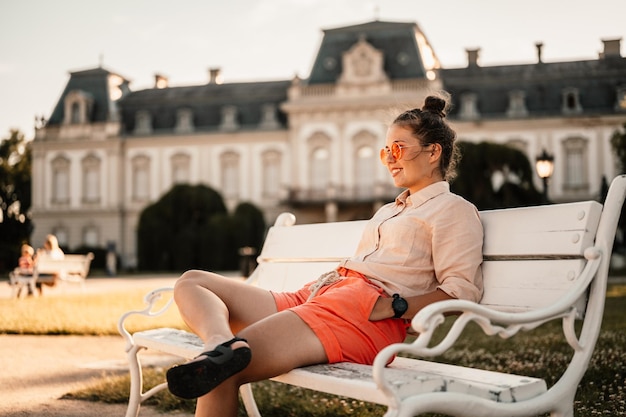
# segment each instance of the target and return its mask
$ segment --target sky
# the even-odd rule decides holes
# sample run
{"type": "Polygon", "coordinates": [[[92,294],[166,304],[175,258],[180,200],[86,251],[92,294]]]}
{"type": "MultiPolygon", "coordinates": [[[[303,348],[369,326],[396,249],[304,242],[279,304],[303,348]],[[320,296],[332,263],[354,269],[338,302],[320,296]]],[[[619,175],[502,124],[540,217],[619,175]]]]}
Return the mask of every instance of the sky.
{"type": "Polygon", "coordinates": [[[156,73],[168,76],[170,86],[200,85],[208,81],[209,68],[221,67],[224,82],[279,80],[291,79],[296,74],[302,78],[308,77],[325,30],[377,20],[417,23],[431,44],[443,68],[458,68],[467,65],[466,49],[480,48],[479,63],[483,66],[506,64],[532,64],[537,60],[535,43],[543,42],[542,58],[544,62],[596,59],[603,48],[602,39],[622,39],[621,54],[626,57],[626,0],[444,0],[175,0],[0,0],[0,139],[9,138],[11,129],[18,129],[29,139],[34,138],[34,116],[49,118],[72,72],[101,66],[130,80],[133,91],[152,87],[156,73]]]}

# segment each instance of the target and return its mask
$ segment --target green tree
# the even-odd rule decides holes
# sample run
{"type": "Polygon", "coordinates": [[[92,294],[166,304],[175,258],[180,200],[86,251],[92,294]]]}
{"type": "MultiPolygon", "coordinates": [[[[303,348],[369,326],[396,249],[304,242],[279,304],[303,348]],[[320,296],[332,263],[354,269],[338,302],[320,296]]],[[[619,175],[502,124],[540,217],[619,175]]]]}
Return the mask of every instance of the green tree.
{"type": "Polygon", "coordinates": [[[15,266],[19,256],[21,244],[29,241],[32,230],[30,211],[31,201],[31,149],[23,134],[16,130],[10,130],[10,136],[0,142],[0,271],[5,271],[15,266]]]}
{"type": "MultiPolygon", "coordinates": [[[[621,174],[626,174],[626,121],[623,125],[623,130],[616,130],[611,137],[611,146],[617,157],[618,169],[621,174]]],[[[617,234],[618,238],[616,241],[616,250],[626,254],[626,203],[622,207],[621,215],[619,221],[618,227],[622,232],[617,234]],[[620,235],[622,239],[618,239],[620,235]]]]}
{"type": "Polygon", "coordinates": [[[238,249],[243,246],[261,247],[264,238],[265,228],[262,212],[252,204],[244,203],[238,206],[233,216],[229,215],[221,195],[211,188],[201,185],[176,185],[158,201],[144,209],[140,217],[138,229],[138,266],[140,270],[174,271],[179,272],[193,268],[208,270],[232,270],[237,269],[239,257],[238,249]]]}
{"type": "Polygon", "coordinates": [[[514,148],[504,145],[487,142],[476,143],[464,142],[459,142],[459,147],[462,157],[457,168],[458,175],[451,185],[452,190],[475,204],[479,210],[536,205],[542,203],[542,197],[540,192],[536,190],[532,181],[534,172],[528,159],[524,153],[514,148]],[[501,180],[494,188],[494,180],[498,173],[501,180]]]}

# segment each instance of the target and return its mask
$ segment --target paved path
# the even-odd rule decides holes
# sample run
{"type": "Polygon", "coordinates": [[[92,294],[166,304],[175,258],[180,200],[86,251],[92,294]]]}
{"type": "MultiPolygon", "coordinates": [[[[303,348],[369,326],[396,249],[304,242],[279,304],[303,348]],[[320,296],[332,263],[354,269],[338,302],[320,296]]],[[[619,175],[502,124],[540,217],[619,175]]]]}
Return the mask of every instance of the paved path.
{"type": "MultiPolygon", "coordinates": [[[[56,336],[0,335],[0,416],[7,417],[39,416],[46,417],[125,416],[126,404],[107,404],[96,402],[60,399],[63,395],[86,386],[106,375],[128,372],[124,350],[124,344],[121,336],[56,336]]],[[[84,292],[100,292],[131,287],[151,289],[173,285],[175,277],[167,276],[158,278],[88,278],[84,292]]],[[[45,296],[80,291],[80,286],[71,285],[63,288],[44,288],[45,296]]],[[[139,417],[155,417],[164,416],[151,407],[141,407],[139,417]]],[[[173,359],[160,355],[147,355],[146,361],[156,363],[168,364],[173,359]]],[[[6,281],[0,281],[0,298],[10,297],[10,289],[6,281]]],[[[176,414],[168,413],[167,416],[190,416],[190,414],[176,414]]]]}

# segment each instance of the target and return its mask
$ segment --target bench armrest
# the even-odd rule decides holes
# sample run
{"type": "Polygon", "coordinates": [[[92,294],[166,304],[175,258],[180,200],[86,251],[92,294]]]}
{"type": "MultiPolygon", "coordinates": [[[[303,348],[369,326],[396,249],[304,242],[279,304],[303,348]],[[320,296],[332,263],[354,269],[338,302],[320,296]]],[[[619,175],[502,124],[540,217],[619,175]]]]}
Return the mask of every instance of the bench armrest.
{"type": "Polygon", "coordinates": [[[412,328],[420,335],[411,343],[398,343],[390,345],[379,352],[373,364],[373,380],[390,400],[390,404],[400,404],[400,394],[395,391],[392,383],[384,378],[384,370],[396,355],[403,353],[418,357],[432,357],[440,355],[452,347],[468,323],[473,321],[477,323],[488,336],[496,335],[507,339],[522,330],[530,330],[552,320],[562,318],[565,338],[575,350],[582,349],[574,330],[574,324],[577,314],[575,303],[585,293],[596,274],[601,263],[602,253],[598,246],[586,249],[584,254],[587,262],[574,287],[556,303],[542,308],[521,312],[503,312],[477,303],[464,300],[449,300],[437,302],[425,307],[416,314],[411,322],[412,328]],[[429,347],[435,331],[445,320],[445,314],[460,313],[444,338],[436,345],[429,347]]]}
{"type": "Polygon", "coordinates": [[[148,317],[155,317],[160,315],[167,311],[167,309],[173,304],[173,296],[170,294],[168,299],[164,306],[157,310],[155,304],[163,297],[165,293],[173,293],[173,287],[163,287],[151,291],[144,296],[144,304],[147,306],[141,310],[135,310],[129,311],[122,315],[118,321],[117,327],[119,332],[125,340],[126,344],[125,351],[129,351],[134,344],[132,336],[125,326],[125,320],[132,315],[140,315],[148,317]]]}

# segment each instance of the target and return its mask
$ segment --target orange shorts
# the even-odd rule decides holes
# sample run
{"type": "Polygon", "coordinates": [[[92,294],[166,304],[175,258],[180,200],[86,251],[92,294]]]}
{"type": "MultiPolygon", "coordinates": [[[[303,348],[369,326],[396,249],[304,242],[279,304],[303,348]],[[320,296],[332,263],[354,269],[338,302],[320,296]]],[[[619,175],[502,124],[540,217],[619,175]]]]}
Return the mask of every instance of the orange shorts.
{"type": "Polygon", "coordinates": [[[296,292],[272,292],[278,311],[289,310],[298,315],[314,332],[324,347],[329,363],[348,361],[353,363],[372,364],[377,353],[387,345],[403,341],[406,336],[407,324],[404,320],[388,319],[377,321],[370,321],[369,316],[377,299],[381,296],[387,297],[383,290],[373,284],[362,274],[340,267],[339,272],[345,278],[321,288],[312,300],[307,302],[310,292],[308,284],[296,292]]]}

